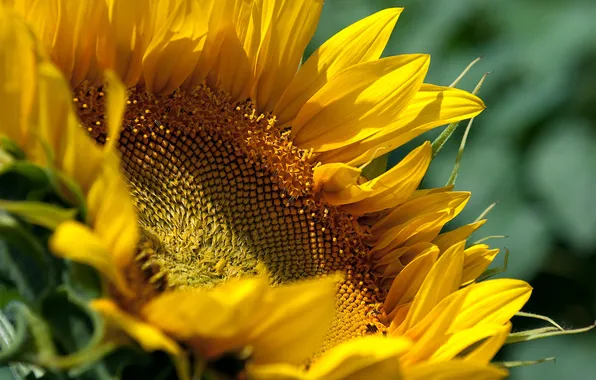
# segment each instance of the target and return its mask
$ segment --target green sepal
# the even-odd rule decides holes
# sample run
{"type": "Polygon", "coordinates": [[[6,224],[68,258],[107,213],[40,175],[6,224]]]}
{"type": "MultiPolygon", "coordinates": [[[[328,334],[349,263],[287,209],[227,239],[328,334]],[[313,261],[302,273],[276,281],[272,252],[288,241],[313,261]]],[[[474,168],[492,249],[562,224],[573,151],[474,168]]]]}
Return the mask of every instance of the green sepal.
{"type": "Polygon", "coordinates": [[[0,248],[0,281],[6,286],[13,287],[28,301],[34,303],[55,286],[56,277],[54,271],[55,262],[52,257],[48,255],[43,243],[33,234],[8,213],[0,210],[0,237],[2,244],[0,248]]]}
{"type": "Polygon", "coordinates": [[[0,136],[0,148],[12,156],[15,160],[24,160],[26,157],[25,153],[14,141],[4,136],[0,136]]]}
{"type": "Polygon", "coordinates": [[[582,333],[592,330],[595,326],[594,324],[583,328],[562,330],[551,326],[529,330],[519,332],[515,333],[511,333],[507,338],[505,344],[509,344],[522,342],[539,339],[556,336],[565,335],[570,335],[582,333]]]}
{"type": "Polygon", "coordinates": [[[527,366],[534,365],[546,362],[552,361],[556,361],[555,357],[547,357],[549,358],[537,359],[539,360],[519,361],[513,361],[497,362],[493,362],[492,364],[506,368],[511,368],[527,366]]]}
{"type": "Polygon", "coordinates": [[[23,161],[15,161],[10,164],[3,166],[0,171],[0,199],[40,201],[46,200],[48,196],[54,192],[48,172],[42,168],[29,162],[23,161]]]}
{"type": "Polygon", "coordinates": [[[457,128],[460,122],[456,122],[448,125],[432,143],[431,145],[432,153],[432,158],[434,159],[436,155],[440,152],[444,145],[453,134],[457,128]]]}
{"type": "Polygon", "coordinates": [[[493,269],[488,269],[479,276],[476,281],[478,282],[486,280],[498,274],[502,273],[506,271],[508,266],[508,261],[510,252],[508,248],[503,248],[505,249],[505,253],[503,265],[502,267],[492,268],[493,269]]]}

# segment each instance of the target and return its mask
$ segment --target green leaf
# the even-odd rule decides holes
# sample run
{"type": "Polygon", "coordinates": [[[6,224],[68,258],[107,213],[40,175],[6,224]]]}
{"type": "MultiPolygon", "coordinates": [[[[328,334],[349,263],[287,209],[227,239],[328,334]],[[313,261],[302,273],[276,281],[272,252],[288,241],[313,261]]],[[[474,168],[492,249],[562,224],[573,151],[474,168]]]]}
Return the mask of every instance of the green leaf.
{"type": "Polygon", "coordinates": [[[63,222],[74,219],[78,210],[74,209],[66,209],[46,203],[31,201],[16,201],[0,200],[0,208],[2,208],[9,212],[18,216],[30,223],[42,226],[50,230],[54,230],[63,222]]]}
{"type": "Polygon", "coordinates": [[[64,280],[69,289],[78,297],[85,300],[89,300],[101,297],[104,292],[103,288],[104,284],[101,280],[99,273],[93,268],[87,265],[71,261],[66,262],[67,269],[64,274],[64,280]]]}
{"type": "Polygon", "coordinates": [[[52,170],[50,175],[51,183],[56,194],[67,204],[79,210],[80,216],[80,220],[86,220],[87,209],[86,206],[86,199],[79,185],[74,181],[56,170],[52,170]]]}
{"type": "Polygon", "coordinates": [[[34,164],[24,161],[16,161],[1,168],[0,169],[0,198],[16,200],[42,200],[49,194],[53,193],[50,178],[47,171],[34,164]]]}
{"type": "Polygon", "coordinates": [[[56,350],[51,337],[50,329],[44,320],[30,310],[28,306],[20,302],[14,302],[8,305],[7,311],[13,316],[16,326],[13,342],[0,352],[0,363],[21,362],[35,364],[47,362],[51,358],[55,357],[56,350]]]}
{"type": "Polygon", "coordinates": [[[20,223],[7,213],[0,210],[0,237],[2,245],[0,252],[0,278],[10,282],[6,286],[14,286],[19,293],[30,302],[35,302],[42,295],[54,287],[55,281],[54,265],[45,248],[45,244],[41,243],[37,237],[25,229],[20,223]]]}

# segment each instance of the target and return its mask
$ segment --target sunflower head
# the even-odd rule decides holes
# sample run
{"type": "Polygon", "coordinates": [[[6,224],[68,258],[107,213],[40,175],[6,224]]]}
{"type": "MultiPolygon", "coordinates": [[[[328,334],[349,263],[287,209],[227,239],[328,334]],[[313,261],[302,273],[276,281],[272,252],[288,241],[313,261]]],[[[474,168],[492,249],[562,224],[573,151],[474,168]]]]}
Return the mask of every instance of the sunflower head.
{"type": "Polygon", "coordinates": [[[7,99],[1,133],[22,150],[26,159],[39,167],[50,167],[75,185],[80,200],[77,214],[48,226],[53,234],[45,243],[55,256],[88,265],[100,272],[104,285],[100,296],[86,302],[107,326],[97,341],[117,348],[128,336],[147,351],[166,351],[173,359],[179,377],[188,378],[192,362],[197,373],[209,368],[217,373],[232,358],[229,374],[259,379],[355,379],[363,376],[425,378],[447,373],[446,378],[501,378],[507,372],[488,364],[510,333],[510,318],[525,304],[532,290],[526,282],[508,279],[481,281],[484,272],[499,251],[486,245],[465,243],[484,219],[445,233],[442,228],[462,211],[471,194],[448,187],[433,189],[418,188],[434,155],[429,141],[412,150],[400,163],[376,176],[367,176],[363,170],[373,161],[433,128],[477,116],[485,106],[474,93],[423,83],[431,60],[424,54],[410,54],[380,58],[402,9],[394,8],[378,12],[338,32],[301,64],[302,54],[316,27],[323,1],[103,1],[84,2],[54,1],[14,1],[13,10],[0,9],[9,26],[1,30],[2,100],[7,99]]]}

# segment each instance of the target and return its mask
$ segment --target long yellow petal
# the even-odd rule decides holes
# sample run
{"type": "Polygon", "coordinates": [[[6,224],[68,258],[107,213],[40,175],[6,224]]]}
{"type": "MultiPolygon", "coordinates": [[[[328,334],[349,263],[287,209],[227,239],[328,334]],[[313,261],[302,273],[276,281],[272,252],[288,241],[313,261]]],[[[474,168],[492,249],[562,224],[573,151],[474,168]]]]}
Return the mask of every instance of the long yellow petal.
{"type": "Polygon", "coordinates": [[[511,322],[507,322],[505,325],[501,326],[492,334],[478,346],[474,348],[471,352],[466,355],[464,359],[467,361],[471,361],[485,363],[489,363],[494,357],[504,344],[511,331],[512,326],[511,322]]]}
{"type": "Polygon", "coordinates": [[[97,42],[101,40],[102,34],[108,23],[106,1],[96,1],[49,0],[32,2],[26,7],[20,8],[25,11],[23,15],[36,35],[47,50],[52,59],[70,82],[72,87],[76,87],[82,80],[87,79],[94,81],[100,77],[99,63],[96,56],[97,42]]]}
{"type": "Polygon", "coordinates": [[[400,224],[381,233],[375,232],[369,244],[371,247],[370,254],[378,257],[389,253],[402,247],[411,246],[424,242],[428,242],[438,234],[443,225],[453,218],[453,213],[448,210],[431,210],[430,212],[415,216],[406,222],[400,224]]]}
{"type": "Polygon", "coordinates": [[[122,82],[118,78],[116,73],[110,70],[105,73],[106,82],[108,87],[107,94],[107,98],[106,111],[108,132],[107,141],[104,149],[109,151],[117,148],[116,142],[117,143],[122,127],[122,120],[126,105],[127,96],[127,92],[122,82]]]}
{"type": "Polygon", "coordinates": [[[438,246],[441,251],[445,250],[452,245],[458,242],[468,239],[470,235],[483,225],[488,221],[485,219],[458,228],[448,232],[439,235],[431,242],[438,246]]]}
{"type": "Polygon", "coordinates": [[[316,379],[341,380],[361,380],[373,377],[381,379],[399,379],[401,371],[399,357],[410,348],[411,342],[404,338],[392,338],[376,336],[370,336],[362,338],[354,339],[333,348],[327,352],[310,367],[309,378],[316,379]]]}
{"type": "Polygon", "coordinates": [[[412,348],[402,358],[404,365],[409,365],[426,361],[448,340],[449,336],[447,332],[453,320],[463,305],[468,289],[461,289],[457,297],[451,297],[451,301],[441,309],[441,313],[429,313],[420,324],[421,326],[417,326],[412,330],[406,331],[404,335],[415,341],[412,348]]]}
{"type": "Polygon", "coordinates": [[[58,256],[77,262],[91,266],[97,270],[113,283],[116,288],[123,294],[128,295],[132,294],[122,273],[117,266],[111,254],[103,241],[86,226],[80,223],[73,221],[68,221],[59,225],[50,239],[49,244],[51,251],[58,256]]]}
{"type": "Polygon", "coordinates": [[[438,254],[438,250],[431,248],[408,264],[395,279],[384,301],[384,310],[390,315],[398,305],[404,304],[412,301],[437,259],[438,254]]]}
{"type": "MultiPolygon", "coordinates": [[[[234,22],[243,17],[237,13],[244,14],[241,9],[248,9],[255,4],[231,0],[198,0],[201,11],[200,17],[204,18],[207,31],[204,39],[202,39],[198,48],[200,55],[195,67],[182,86],[184,88],[193,88],[200,85],[206,79],[212,87],[226,91],[237,99],[240,95],[240,91],[244,90],[248,85],[252,75],[251,66],[241,38],[239,28],[234,28],[234,22]]],[[[245,25],[247,31],[255,24],[245,25]]]]}
{"type": "Polygon", "coordinates": [[[375,134],[395,121],[402,110],[406,108],[411,98],[417,93],[427,72],[430,60],[427,55],[401,55],[364,63],[361,63],[344,70],[329,81],[314,95],[302,107],[292,125],[291,134],[296,145],[305,149],[312,149],[316,152],[323,152],[343,147],[363,140],[375,134]]]}
{"type": "Polygon", "coordinates": [[[441,192],[437,193],[433,193],[413,199],[396,208],[389,214],[382,219],[375,223],[371,229],[371,233],[377,236],[382,236],[383,233],[397,225],[407,222],[416,217],[424,214],[428,214],[439,211],[446,211],[454,217],[459,214],[469,199],[471,193],[467,192],[441,192]]]}
{"type": "Polygon", "coordinates": [[[438,257],[439,251],[437,247],[427,242],[421,242],[415,244],[402,247],[386,252],[380,252],[378,251],[373,254],[369,254],[370,261],[373,263],[373,269],[378,275],[381,282],[381,286],[390,285],[396,277],[403,270],[405,266],[410,264],[415,259],[431,251],[436,252],[438,257]],[[386,280],[390,280],[388,284],[386,280]]]}
{"type": "Polygon", "coordinates": [[[37,124],[39,128],[36,138],[41,142],[35,155],[34,161],[55,167],[74,180],[81,186],[83,192],[87,192],[92,184],[103,161],[102,149],[86,133],[81,127],[72,104],[72,95],[68,85],[60,71],[52,64],[48,62],[41,62],[38,68],[38,79],[39,83],[38,98],[37,124]]]}
{"type": "Polygon", "coordinates": [[[254,338],[251,343],[255,350],[253,357],[255,363],[281,362],[299,364],[310,358],[321,345],[335,315],[336,284],[340,280],[335,275],[327,278],[300,282],[271,289],[269,297],[270,309],[266,318],[253,331],[254,338]],[[287,347],[293,347],[289,351],[287,347]]]}
{"type": "Polygon", "coordinates": [[[464,360],[484,363],[488,363],[502,346],[511,329],[511,322],[504,325],[489,325],[479,326],[457,332],[451,335],[429,359],[429,361],[442,361],[451,360],[465,351],[472,348],[470,352],[465,354],[464,360]]]}
{"type": "Polygon", "coordinates": [[[484,103],[477,97],[467,92],[457,89],[427,84],[423,84],[418,91],[409,102],[408,107],[400,113],[399,117],[393,120],[376,133],[357,143],[345,146],[319,154],[317,158],[321,163],[336,162],[343,162],[355,166],[361,165],[402,145],[417,136],[429,130],[446,124],[476,116],[485,108],[484,103]]]}
{"type": "Polygon", "coordinates": [[[320,345],[335,313],[335,295],[337,279],[333,277],[317,280],[300,282],[281,287],[271,288],[263,276],[251,279],[235,280],[210,290],[197,289],[193,290],[169,292],[153,299],[143,307],[142,313],[147,320],[179,339],[185,341],[207,357],[214,357],[224,352],[250,345],[254,349],[253,358],[256,363],[269,363],[281,361],[298,364],[310,357],[320,345]]]}
{"type": "Polygon", "coordinates": [[[362,170],[342,163],[332,163],[317,166],[313,170],[314,187],[316,191],[321,191],[325,194],[341,192],[347,188],[357,185],[359,179],[361,175],[362,170]]]}
{"type": "Polygon", "coordinates": [[[26,25],[13,12],[0,8],[0,60],[0,112],[2,119],[1,134],[9,138],[24,149],[29,135],[29,126],[36,90],[36,45],[26,25]]]}
{"type": "Polygon", "coordinates": [[[525,282],[520,280],[506,279],[497,279],[470,285],[471,290],[466,299],[465,303],[451,328],[451,331],[457,331],[477,325],[486,324],[503,324],[510,320],[512,316],[520,310],[529,298],[532,290],[531,286],[525,282]]]}
{"type": "Polygon", "coordinates": [[[392,379],[397,380],[402,378],[402,371],[399,358],[410,348],[411,342],[403,337],[392,338],[377,336],[369,336],[350,340],[335,347],[326,352],[314,362],[308,371],[285,364],[257,365],[249,364],[247,370],[248,379],[255,380],[362,380],[375,378],[382,379],[392,379]]]}
{"type": "Polygon", "coordinates": [[[472,282],[484,272],[492,262],[499,252],[499,249],[490,249],[488,245],[482,244],[478,244],[467,248],[464,252],[465,256],[464,261],[464,265],[462,279],[462,285],[472,282]]]}
{"type": "Polygon", "coordinates": [[[392,168],[376,178],[361,185],[364,190],[371,190],[371,194],[361,201],[347,205],[343,209],[355,215],[362,215],[396,207],[406,201],[419,185],[422,180],[431,161],[431,148],[430,143],[426,142],[408,154],[405,158],[392,168]]]}
{"type": "Polygon", "coordinates": [[[151,38],[151,7],[150,0],[123,1],[115,0],[106,0],[109,26],[108,24],[105,28],[103,37],[98,45],[97,58],[102,68],[113,70],[122,81],[128,89],[139,82],[142,74],[142,57],[151,38]]]}
{"type": "Polygon", "coordinates": [[[453,246],[442,254],[429,273],[414,300],[404,324],[403,329],[407,330],[415,325],[441,301],[460,287],[461,281],[461,277],[464,255],[463,251],[465,242],[453,246]]]}
{"type": "Polygon", "coordinates": [[[323,4],[323,0],[284,1],[263,0],[264,15],[262,21],[263,39],[259,48],[255,71],[255,83],[251,93],[251,98],[255,100],[258,111],[272,111],[289,83],[295,75],[306,47],[315,32],[323,4]]]}
{"type": "Polygon", "coordinates": [[[378,59],[382,53],[403,8],[390,8],[378,12],[355,23],[342,30],[329,39],[311,55],[290,83],[273,112],[277,119],[277,125],[283,127],[294,119],[303,105],[328,81],[343,70],[358,63],[372,61],[378,59]]]}
{"type": "Polygon", "coordinates": [[[496,380],[505,378],[508,374],[507,370],[499,368],[494,366],[472,362],[468,362],[460,360],[453,360],[444,362],[433,362],[421,364],[405,369],[403,378],[406,380],[451,380],[455,379],[462,380],[496,380]]]}
{"type": "Polygon", "coordinates": [[[119,161],[114,153],[107,151],[105,162],[87,195],[87,202],[89,217],[89,221],[95,232],[107,246],[119,270],[125,270],[132,261],[135,254],[140,235],[137,218],[136,211],[126,184],[120,174],[119,161]]]}
{"type": "MultiPolygon", "coordinates": [[[[158,25],[156,32],[148,46],[142,61],[145,84],[151,93],[170,93],[180,86],[192,73],[201,55],[201,46],[205,41],[208,30],[208,22],[202,13],[208,9],[203,8],[199,2],[186,0],[175,3],[175,8],[168,13],[163,25],[158,25]]],[[[167,11],[158,7],[156,13],[167,11]]]]}

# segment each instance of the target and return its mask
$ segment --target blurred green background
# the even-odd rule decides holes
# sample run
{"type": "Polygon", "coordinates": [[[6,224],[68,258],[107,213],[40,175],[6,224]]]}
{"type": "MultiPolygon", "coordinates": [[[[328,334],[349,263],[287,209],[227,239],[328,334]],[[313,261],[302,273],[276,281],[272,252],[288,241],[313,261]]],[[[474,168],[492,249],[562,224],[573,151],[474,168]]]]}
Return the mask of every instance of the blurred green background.
{"type": "MultiPolygon", "coordinates": [[[[511,250],[507,276],[525,279],[535,287],[533,297],[524,310],[549,315],[567,328],[581,327],[593,323],[596,300],[596,202],[592,197],[596,192],[596,1],[591,0],[367,0],[326,0],[320,24],[309,51],[315,48],[340,29],[383,8],[398,6],[405,7],[384,55],[430,52],[432,59],[427,82],[448,86],[472,60],[479,56],[484,57],[458,86],[471,91],[484,72],[491,72],[479,93],[489,108],[473,123],[455,189],[472,191],[472,199],[458,220],[459,224],[471,222],[492,202],[500,202],[489,215],[489,222],[474,236],[507,235],[507,239],[491,240],[491,245],[511,250]]],[[[505,347],[497,360],[533,360],[555,356],[557,361],[512,370],[511,379],[596,379],[596,330],[585,334],[552,338],[505,347]]],[[[432,165],[425,181],[425,187],[444,185],[449,177],[465,125],[463,123],[432,165]]],[[[514,328],[535,327],[526,320],[516,320],[514,328]]],[[[439,132],[434,130],[423,137],[432,140],[439,132]]],[[[390,162],[397,162],[404,149],[391,157],[390,162]]],[[[502,263],[502,255],[497,258],[498,265],[502,263]]]]}

